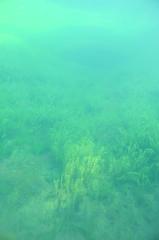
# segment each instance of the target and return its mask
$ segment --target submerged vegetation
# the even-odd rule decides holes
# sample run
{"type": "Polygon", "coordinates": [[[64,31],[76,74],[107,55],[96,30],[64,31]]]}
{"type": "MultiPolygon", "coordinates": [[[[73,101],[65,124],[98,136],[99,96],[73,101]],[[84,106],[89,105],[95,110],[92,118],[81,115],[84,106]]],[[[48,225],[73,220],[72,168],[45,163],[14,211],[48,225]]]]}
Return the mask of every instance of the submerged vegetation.
{"type": "MultiPolygon", "coordinates": [[[[0,222],[1,230],[14,234],[19,239],[24,238],[37,239],[116,239],[116,235],[120,239],[150,239],[157,230],[158,220],[158,205],[159,193],[158,188],[159,166],[158,157],[159,141],[158,137],[159,131],[158,118],[154,103],[150,107],[145,103],[150,95],[146,89],[147,95],[138,103],[139,98],[135,100],[131,94],[121,102],[117,95],[114,96],[114,89],[109,90],[101,88],[100,94],[95,95],[96,84],[88,93],[78,88],[78,97],[66,89],[62,96],[58,98],[59,93],[53,81],[41,83],[34,88],[34,83],[21,81],[11,73],[4,73],[1,68],[1,84],[2,88],[0,117],[1,127],[1,141],[0,145],[1,153],[0,173],[1,185],[1,218],[0,222]],[[110,100],[101,99],[104,92],[110,95],[110,100]],[[111,103],[114,110],[110,109],[111,103]]],[[[76,90],[77,86],[71,91],[76,90]]]]}
{"type": "Polygon", "coordinates": [[[152,38],[157,35],[155,14],[151,19],[152,14],[147,5],[143,5],[147,14],[145,19],[145,11],[140,15],[126,6],[122,9],[123,14],[118,23],[113,13],[107,9],[108,19],[104,16],[105,3],[102,9],[83,9],[82,1],[79,9],[74,5],[65,7],[65,3],[54,4],[49,1],[33,4],[33,8],[29,13],[30,18],[28,22],[28,8],[31,3],[24,1],[22,5],[16,0],[12,7],[8,8],[8,1],[0,3],[3,13],[0,22],[0,120],[0,234],[0,240],[10,239],[19,240],[101,240],[158,240],[159,210],[159,115],[158,105],[159,95],[157,61],[157,41],[152,38]],[[22,10],[23,16],[18,11],[16,19],[14,10],[18,6],[22,10]],[[46,19],[41,18],[43,11],[48,13],[46,19]],[[32,16],[37,18],[32,25],[32,16]],[[129,10],[133,17],[128,16],[129,10]],[[122,24],[127,20],[127,26],[122,24]],[[140,18],[140,25],[136,24],[140,18]],[[151,52],[147,49],[151,45],[151,52]],[[51,17],[54,9],[55,15],[51,17]],[[144,38],[151,35],[148,40],[144,38]],[[35,11],[35,7],[40,10],[35,11]],[[12,16],[14,22],[12,26],[12,16]],[[88,17],[89,21],[85,22],[88,17]]]}

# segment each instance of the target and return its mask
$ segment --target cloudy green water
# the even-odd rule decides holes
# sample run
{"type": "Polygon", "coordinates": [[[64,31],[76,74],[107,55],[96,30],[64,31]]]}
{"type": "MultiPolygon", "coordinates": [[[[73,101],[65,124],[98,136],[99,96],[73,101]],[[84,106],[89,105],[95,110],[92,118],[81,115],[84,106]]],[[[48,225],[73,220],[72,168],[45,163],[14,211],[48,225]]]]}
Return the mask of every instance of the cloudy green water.
{"type": "Polygon", "coordinates": [[[55,0],[0,0],[0,7],[0,239],[19,240],[159,240],[159,82],[159,73],[158,69],[159,57],[159,1],[151,0],[128,1],[88,0],[75,1],[55,0]]]}

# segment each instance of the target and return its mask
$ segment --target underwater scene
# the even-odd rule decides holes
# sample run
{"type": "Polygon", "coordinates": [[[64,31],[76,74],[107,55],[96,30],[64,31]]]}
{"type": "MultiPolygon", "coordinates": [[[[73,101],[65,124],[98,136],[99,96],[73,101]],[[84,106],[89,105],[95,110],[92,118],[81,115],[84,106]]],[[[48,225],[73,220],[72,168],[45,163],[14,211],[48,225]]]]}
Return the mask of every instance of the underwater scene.
{"type": "Polygon", "coordinates": [[[0,0],[0,240],[159,240],[159,2],[155,0],[49,0],[0,0]]]}

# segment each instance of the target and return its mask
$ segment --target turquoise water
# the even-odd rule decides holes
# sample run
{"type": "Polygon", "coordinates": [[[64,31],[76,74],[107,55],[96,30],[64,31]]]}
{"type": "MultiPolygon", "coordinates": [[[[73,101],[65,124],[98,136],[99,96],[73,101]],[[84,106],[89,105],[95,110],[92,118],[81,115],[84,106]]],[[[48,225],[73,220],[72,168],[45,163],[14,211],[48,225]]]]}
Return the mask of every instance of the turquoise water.
{"type": "Polygon", "coordinates": [[[159,3],[154,0],[129,1],[85,0],[78,1],[54,0],[0,0],[0,7],[0,240],[123,240],[159,240],[159,83],[159,45],[159,3]]]}

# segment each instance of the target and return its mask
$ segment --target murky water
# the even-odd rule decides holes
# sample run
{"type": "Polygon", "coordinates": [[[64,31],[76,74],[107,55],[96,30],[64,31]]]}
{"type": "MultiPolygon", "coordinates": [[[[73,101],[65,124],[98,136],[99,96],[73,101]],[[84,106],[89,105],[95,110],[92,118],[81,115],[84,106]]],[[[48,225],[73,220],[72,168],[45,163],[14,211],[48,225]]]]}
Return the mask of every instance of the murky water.
{"type": "Polygon", "coordinates": [[[0,235],[0,239],[17,240],[117,240],[155,240],[159,239],[159,108],[159,73],[158,69],[159,57],[159,3],[154,0],[128,1],[124,0],[114,1],[103,0],[97,1],[84,0],[78,1],[32,0],[0,0],[0,7],[0,235]]]}

